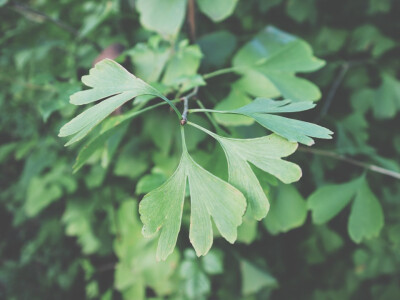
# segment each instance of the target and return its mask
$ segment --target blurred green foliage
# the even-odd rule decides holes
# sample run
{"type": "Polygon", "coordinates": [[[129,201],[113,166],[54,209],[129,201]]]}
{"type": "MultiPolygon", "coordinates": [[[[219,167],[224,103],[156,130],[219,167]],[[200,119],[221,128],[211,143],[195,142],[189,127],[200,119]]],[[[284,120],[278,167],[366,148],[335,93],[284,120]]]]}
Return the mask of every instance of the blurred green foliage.
{"type": "MultiPolygon", "coordinates": [[[[194,38],[187,7],[192,1],[181,0],[121,1],[34,0],[22,2],[0,0],[0,167],[0,299],[281,299],[400,299],[400,186],[398,176],[400,169],[400,63],[399,58],[400,2],[395,0],[342,0],[196,1],[196,29],[194,38]],[[188,239],[190,206],[183,206],[182,228],[176,248],[166,261],[156,262],[157,237],[144,239],[137,206],[144,195],[162,184],[175,170],[180,158],[179,122],[165,105],[113,127],[125,113],[147,105],[152,97],[140,96],[121,107],[122,115],[108,119],[90,133],[87,140],[66,149],[57,134],[61,126],[84,109],[69,104],[69,96],[82,89],[81,76],[86,75],[101,51],[114,44],[111,56],[133,73],[172,99],[200,85],[198,97],[207,108],[233,110],[250,103],[254,97],[293,97],[297,100],[319,100],[316,110],[296,114],[296,118],[321,124],[335,131],[334,140],[316,142],[316,148],[303,147],[290,158],[303,169],[303,178],[296,184],[284,185],[268,174],[253,169],[272,207],[261,223],[245,216],[235,244],[231,245],[216,236],[213,247],[205,257],[197,258],[188,239]],[[274,64],[236,73],[227,73],[204,81],[200,74],[209,74],[223,68],[237,67],[257,58],[251,56],[255,48],[268,57],[268,51],[275,51],[274,41],[263,37],[267,27],[289,37],[300,37],[296,50],[299,60],[306,55],[309,43],[316,56],[326,61],[326,66],[310,74],[323,64],[307,68],[285,64],[285,54],[274,64]]],[[[187,149],[197,162],[218,177],[227,180],[227,164],[224,154],[215,141],[199,130],[187,127],[187,149]]],[[[245,116],[215,115],[221,131],[237,138],[252,138],[265,135],[267,131],[245,116]]],[[[192,114],[188,119],[210,130],[214,125],[204,115],[192,114]]]]}

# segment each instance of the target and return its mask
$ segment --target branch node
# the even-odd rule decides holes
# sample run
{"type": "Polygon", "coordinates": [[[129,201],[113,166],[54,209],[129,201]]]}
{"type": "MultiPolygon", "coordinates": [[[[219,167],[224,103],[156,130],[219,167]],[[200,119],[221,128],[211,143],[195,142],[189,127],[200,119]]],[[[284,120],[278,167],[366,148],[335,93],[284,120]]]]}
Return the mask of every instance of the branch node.
{"type": "Polygon", "coordinates": [[[192,92],[185,96],[180,99],[180,100],[184,102],[184,108],[182,114],[182,118],[180,122],[180,123],[183,127],[187,122],[187,118],[189,107],[188,103],[189,99],[196,97],[198,91],[198,87],[195,87],[192,92]]]}

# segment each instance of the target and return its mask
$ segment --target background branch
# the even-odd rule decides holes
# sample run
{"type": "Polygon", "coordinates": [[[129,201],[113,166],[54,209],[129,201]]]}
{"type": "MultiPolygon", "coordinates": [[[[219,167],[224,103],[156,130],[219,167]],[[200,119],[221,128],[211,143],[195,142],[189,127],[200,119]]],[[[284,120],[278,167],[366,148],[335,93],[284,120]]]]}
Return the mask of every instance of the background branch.
{"type": "Polygon", "coordinates": [[[317,149],[308,148],[300,146],[298,149],[299,151],[313,154],[328,157],[348,163],[357,166],[361,167],[367,170],[368,170],[388,176],[398,179],[400,179],[400,173],[395,171],[389,170],[375,165],[362,162],[348,157],[344,156],[332,151],[317,149]]]}
{"type": "Polygon", "coordinates": [[[315,121],[318,121],[326,115],[331,105],[335,95],[338,89],[344,78],[350,67],[350,63],[346,62],[342,65],[338,75],[332,85],[323,104],[321,111],[319,115],[316,119],[315,121]]]}
{"type": "Polygon", "coordinates": [[[195,42],[196,38],[196,23],[195,16],[196,12],[195,1],[193,0],[189,0],[188,2],[187,21],[188,22],[190,39],[192,43],[195,42]]]}

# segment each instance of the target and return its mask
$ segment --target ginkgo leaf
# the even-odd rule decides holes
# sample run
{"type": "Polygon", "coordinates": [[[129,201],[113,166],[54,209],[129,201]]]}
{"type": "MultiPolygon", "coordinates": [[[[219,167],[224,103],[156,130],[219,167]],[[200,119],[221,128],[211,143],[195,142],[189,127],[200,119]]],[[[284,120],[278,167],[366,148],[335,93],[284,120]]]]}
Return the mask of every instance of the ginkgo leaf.
{"type": "Polygon", "coordinates": [[[245,260],[241,258],[240,262],[240,266],[242,275],[242,294],[246,296],[249,295],[254,294],[258,292],[262,289],[266,287],[272,289],[278,287],[278,283],[277,279],[272,276],[268,271],[245,260]]]}
{"type": "MultiPolygon", "coordinates": [[[[233,60],[233,65],[237,72],[245,77],[250,76],[261,76],[284,97],[297,101],[302,101],[309,100],[314,101],[320,98],[321,94],[317,86],[306,80],[295,76],[297,72],[309,72],[317,70],[324,66],[325,62],[313,56],[311,47],[305,42],[272,26],[268,26],[257,35],[254,39],[243,46],[235,56],[233,60]]],[[[268,95],[261,95],[257,93],[258,89],[254,90],[251,85],[248,86],[244,85],[245,91],[254,96],[270,96],[268,95]]]]}
{"type": "Polygon", "coordinates": [[[382,73],[382,84],[376,89],[365,88],[358,91],[353,94],[351,99],[352,105],[356,111],[360,111],[364,112],[371,108],[376,119],[390,119],[396,116],[396,115],[400,109],[400,82],[395,77],[388,74],[382,73]]]}
{"type": "Polygon", "coordinates": [[[293,163],[282,160],[280,159],[291,154],[297,149],[297,144],[288,142],[284,139],[276,135],[268,135],[270,136],[252,139],[232,139],[219,137],[218,139],[225,152],[228,162],[229,182],[243,192],[248,200],[248,214],[258,220],[264,218],[268,212],[269,206],[267,198],[257,178],[251,168],[249,162],[262,170],[275,176],[286,183],[290,183],[299,180],[301,176],[301,171],[300,167],[293,163]]]}
{"type": "Polygon", "coordinates": [[[359,179],[342,184],[326,185],[316,190],[308,199],[308,207],[312,212],[312,217],[313,223],[318,224],[323,224],[329,221],[339,213],[351,200],[353,198],[359,184],[359,179]]]}
{"type": "Polygon", "coordinates": [[[320,188],[311,195],[308,200],[308,207],[312,212],[313,223],[320,224],[327,222],[336,215],[353,199],[348,226],[348,231],[352,240],[359,244],[364,239],[368,239],[378,235],[384,224],[384,218],[382,208],[379,202],[370,189],[364,175],[363,176],[345,184],[330,185],[320,188]]]}
{"type": "Polygon", "coordinates": [[[304,224],[307,216],[307,205],[301,194],[297,190],[293,185],[280,185],[276,197],[271,197],[271,209],[268,215],[263,221],[265,226],[271,234],[277,234],[281,232],[286,232],[292,229],[299,227],[304,224]]]}
{"type": "Polygon", "coordinates": [[[141,216],[142,223],[144,224],[143,231],[144,236],[148,237],[160,230],[161,231],[158,244],[157,253],[157,259],[165,260],[170,253],[172,253],[176,243],[181,224],[184,200],[185,196],[186,178],[187,177],[183,157],[183,155],[181,161],[175,172],[163,185],[147,194],[140,203],[139,211],[141,216]]]}
{"type": "Polygon", "coordinates": [[[157,259],[165,260],[168,255],[174,250],[181,224],[186,185],[188,180],[191,199],[191,221],[189,238],[198,256],[206,254],[211,247],[213,240],[213,234],[211,217],[222,236],[232,244],[237,238],[237,227],[241,224],[246,205],[246,201],[242,193],[231,185],[208,172],[195,162],[190,156],[183,141],[183,153],[178,167],[174,174],[160,187],[152,191],[143,198],[139,209],[144,226],[143,231],[144,236],[151,236],[160,230],[157,254],[157,259]]]}
{"type": "Polygon", "coordinates": [[[314,141],[311,137],[326,139],[331,139],[332,131],[318,125],[306,122],[275,115],[275,113],[287,113],[304,111],[312,108],[316,105],[309,101],[297,102],[293,103],[289,100],[275,101],[270,99],[258,98],[251,103],[235,110],[225,111],[213,111],[214,113],[233,114],[238,114],[247,116],[252,118],[264,127],[293,142],[299,142],[303,144],[310,145],[314,144],[314,141]]]}
{"type": "Polygon", "coordinates": [[[229,182],[243,193],[248,201],[247,216],[260,220],[266,216],[268,212],[269,206],[268,200],[258,180],[251,167],[250,163],[258,168],[275,176],[285,183],[290,183],[299,180],[301,176],[301,168],[296,164],[280,159],[293,153],[297,148],[297,143],[290,142],[274,134],[260,138],[248,139],[237,139],[221,137],[193,123],[189,122],[187,123],[204,131],[216,139],[221,145],[225,153],[228,163],[229,182]]]}
{"type": "Polygon", "coordinates": [[[237,4],[238,0],[225,0],[221,1],[205,0],[197,0],[197,3],[201,11],[205,14],[211,19],[215,22],[218,22],[223,20],[230,16],[233,12],[237,4]]]}
{"type": "Polygon", "coordinates": [[[167,1],[161,0],[138,0],[136,5],[137,9],[140,14],[140,21],[142,25],[146,28],[157,32],[164,37],[168,37],[177,35],[181,26],[182,26],[184,19],[187,0],[171,0],[167,1]]]}
{"type": "Polygon", "coordinates": [[[355,242],[360,243],[364,238],[367,239],[378,236],[380,231],[383,227],[384,223],[384,218],[382,208],[378,200],[370,189],[366,181],[364,179],[360,185],[353,203],[349,219],[348,229],[350,236],[355,242]]]}
{"type": "Polygon", "coordinates": [[[109,154],[109,159],[115,151],[115,148],[119,143],[127,129],[127,124],[121,124],[110,129],[102,133],[101,133],[92,140],[81,149],[76,159],[75,163],[73,167],[73,173],[77,172],[92,156],[94,153],[100,149],[107,149],[109,154]],[[111,150],[106,146],[113,141],[116,142],[113,151],[109,151],[111,150]]]}
{"type": "MultiPolygon", "coordinates": [[[[185,81],[192,77],[192,79],[196,79],[197,71],[200,65],[201,60],[203,56],[199,46],[197,45],[190,45],[188,40],[183,40],[178,45],[173,56],[171,56],[166,66],[161,82],[168,86],[178,86],[185,83],[185,81]]],[[[200,76],[199,85],[205,85],[205,83],[200,76]]]]}
{"type": "Polygon", "coordinates": [[[96,64],[90,71],[88,75],[82,77],[82,82],[93,89],[81,91],[71,95],[70,100],[72,104],[81,105],[90,103],[107,98],[99,103],[86,110],[66,124],[60,129],[59,136],[62,137],[73,135],[75,136],[66,144],[66,146],[78,141],[87,135],[92,129],[109,115],[116,109],[133,98],[140,95],[153,95],[161,98],[176,109],[172,103],[158,91],[140,79],[131,74],[119,64],[114,61],[109,59],[105,59],[96,64]]]}
{"type": "MultiPolygon", "coordinates": [[[[217,110],[229,110],[236,109],[240,107],[248,104],[252,102],[251,98],[241,91],[237,89],[231,89],[231,90],[227,97],[222,100],[218,102],[214,109],[217,110]]],[[[248,117],[244,116],[228,114],[214,114],[215,120],[220,124],[227,126],[239,126],[244,125],[244,126],[253,124],[254,120],[248,117]]]]}

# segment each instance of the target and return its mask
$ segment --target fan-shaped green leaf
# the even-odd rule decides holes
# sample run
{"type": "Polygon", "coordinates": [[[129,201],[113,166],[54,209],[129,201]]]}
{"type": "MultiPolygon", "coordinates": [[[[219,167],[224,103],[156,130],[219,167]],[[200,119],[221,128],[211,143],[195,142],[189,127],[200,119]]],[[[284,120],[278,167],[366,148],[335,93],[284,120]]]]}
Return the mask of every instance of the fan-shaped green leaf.
{"type": "Polygon", "coordinates": [[[138,0],[136,5],[137,9],[140,14],[140,21],[142,25],[146,28],[157,32],[165,37],[173,36],[177,35],[178,32],[183,23],[185,12],[186,4],[187,0],[138,0]]]}
{"type": "Polygon", "coordinates": [[[323,224],[329,221],[339,213],[351,200],[354,196],[357,190],[359,183],[359,179],[349,182],[342,184],[328,185],[324,186],[317,190],[309,197],[308,202],[308,207],[312,212],[312,219],[315,224],[323,224]]]}
{"type": "Polygon", "coordinates": [[[347,183],[322,187],[312,194],[308,200],[308,206],[312,211],[313,223],[320,224],[327,222],[336,215],[354,198],[351,209],[348,226],[348,231],[352,240],[358,243],[364,239],[368,239],[378,235],[383,226],[384,222],[382,207],[377,199],[370,189],[364,176],[347,183]]]}
{"type": "Polygon", "coordinates": [[[314,144],[314,141],[311,137],[326,139],[331,139],[332,131],[318,125],[302,121],[291,119],[285,117],[274,115],[274,113],[285,113],[298,112],[311,109],[315,106],[311,101],[294,103],[289,100],[275,101],[270,99],[258,98],[251,103],[235,110],[227,111],[213,111],[217,113],[230,114],[241,114],[252,118],[264,127],[293,142],[299,142],[308,145],[314,144]]]}
{"type": "Polygon", "coordinates": [[[88,75],[82,77],[82,82],[93,89],[78,92],[72,95],[70,98],[72,104],[80,105],[89,103],[107,98],[101,102],[89,108],[66,124],[60,130],[59,136],[63,137],[76,134],[66,145],[69,145],[80,140],[88,134],[92,129],[109,115],[116,109],[133,98],[140,95],[153,95],[161,98],[174,108],[174,105],[158,91],[140,79],[131,74],[119,64],[109,59],[105,59],[96,64],[90,71],[88,75]]]}
{"type": "Polygon", "coordinates": [[[263,222],[271,234],[277,234],[281,232],[286,232],[294,228],[300,227],[305,222],[307,215],[307,205],[301,194],[291,185],[280,185],[276,197],[270,197],[271,207],[270,212],[263,222]]]}
{"type": "Polygon", "coordinates": [[[378,200],[372,192],[365,179],[361,182],[352,206],[348,225],[348,229],[350,236],[355,242],[360,243],[364,238],[367,239],[378,236],[384,224],[384,218],[382,208],[378,200]]]}
{"type": "Polygon", "coordinates": [[[211,217],[222,236],[232,244],[237,238],[237,228],[241,223],[246,206],[246,202],[243,194],[231,185],[208,172],[195,162],[190,156],[184,146],[180,163],[174,174],[163,185],[146,195],[140,204],[140,212],[142,221],[144,225],[143,232],[145,236],[150,236],[160,230],[160,235],[156,258],[164,260],[174,249],[181,224],[186,182],[188,180],[191,199],[191,223],[189,236],[198,256],[206,254],[211,247],[213,239],[211,217]]]}
{"type": "Polygon", "coordinates": [[[215,134],[195,124],[189,122],[189,124],[206,132],[217,140],[221,145],[224,150],[228,163],[229,182],[240,190],[245,196],[248,201],[248,207],[246,215],[259,220],[266,216],[269,208],[268,200],[258,180],[251,167],[250,163],[258,168],[275,176],[285,183],[290,183],[298,180],[301,176],[301,170],[296,164],[280,159],[293,153],[297,148],[297,144],[288,141],[274,134],[260,138],[248,139],[239,139],[225,138],[215,134]]]}
{"type": "MultiPolygon", "coordinates": [[[[284,98],[289,98],[295,101],[316,100],[320,98],[321,94],[317,86],[306,80],[296,77],[294,73],[303,72],[309,72],[317,70],[322,67],[325,63],[321,60],[313,56],[311,47],[305,42],[274,27],[268,26],[257,35],[254,39],[243,46],[235,56],[233,60],[233,64],[239,74],[245,76],[254,76],[255,73],[263,77],[274,86],[284,98]]],[[[260,95],[258,89],[254,90],[251,85],[247,86],[243,86],[245,90],[254,96],[271,96],[269,95],[260,95]]]]}
{"type": "Polygon", "coordinates": [[[230,16],[233,12],[235,8],[238,1],[239,0],[221,0],[217,1],[209,0],[197,0],[200,10],[215,22],[218,22],[223,20],[230,16]]]}

